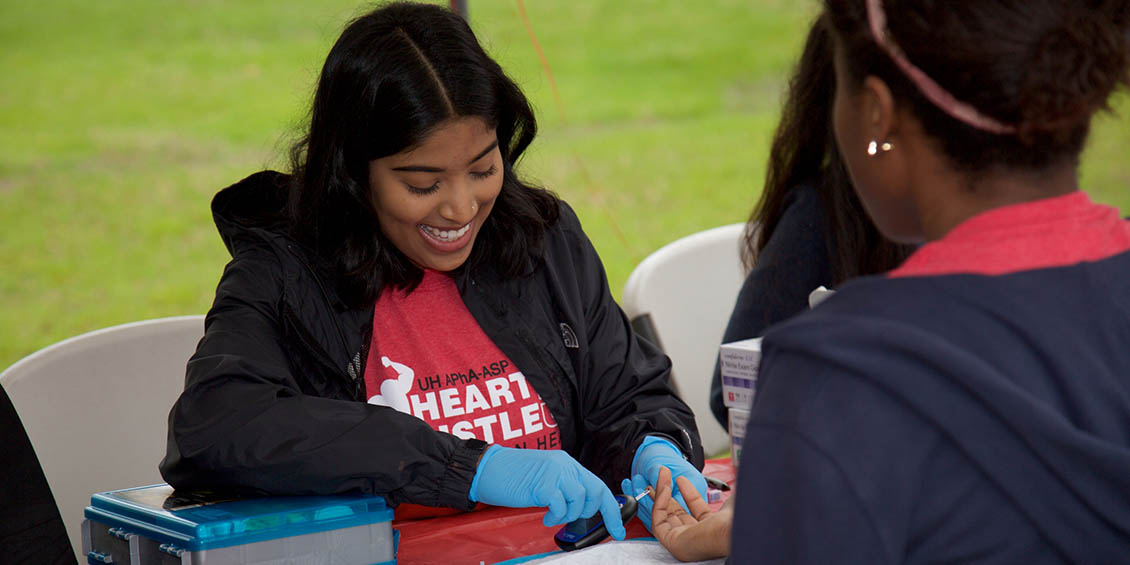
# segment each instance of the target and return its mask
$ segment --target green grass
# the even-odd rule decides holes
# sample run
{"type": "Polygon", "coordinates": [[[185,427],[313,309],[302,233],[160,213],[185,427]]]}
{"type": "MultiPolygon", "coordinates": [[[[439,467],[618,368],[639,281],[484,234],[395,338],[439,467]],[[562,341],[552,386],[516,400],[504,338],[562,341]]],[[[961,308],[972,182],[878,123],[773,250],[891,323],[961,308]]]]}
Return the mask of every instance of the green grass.
{"type": "MultiPolygon", "coordinates": [[[[139,319],[206,311],[227,255],[211,223],[208,203],[217,190],[264,166],[281,167],[287,144],[301,123],[320,64],[345,21],[365,8],[354,1],[115,0],[110,2],[0,0],[0,310],[0,369],[43,346],[83,331],[139,319]]],[[[472,0],[472,24],[490,51],[525,89],[538,111],[542,132],[522,165],[527,176],[563,195],[576,208],[605,263],[616,295],[634,264],[664,243],[705,228],[743,220],[760,190],[764,161],[786,74],[816,6],[814,2],[723,0],[700,5],[672,0],[526,1],[531,22],[555,75],[563,103],[558,107],[514,2],[507,0],[472,0]]],[[[1097,125],[1084,164],[1084,183],[1100,200],[1130,211],[1130,127],[1106,116],[1097,125]]],[[[1130,100],[1125,94],[1117,101],[1123,115],[1130,113],[1130,100]]]]}

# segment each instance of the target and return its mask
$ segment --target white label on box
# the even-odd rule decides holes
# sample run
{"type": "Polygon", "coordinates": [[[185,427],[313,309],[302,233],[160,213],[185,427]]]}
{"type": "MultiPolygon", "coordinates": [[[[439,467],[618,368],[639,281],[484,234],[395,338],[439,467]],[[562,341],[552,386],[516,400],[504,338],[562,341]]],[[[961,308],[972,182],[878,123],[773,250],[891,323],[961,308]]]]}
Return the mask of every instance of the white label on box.
{"type": "Polygon", "coordinates": [[[761,352],[761,337],[724,344],[720,348],[720,363],[724,405],[731,408],[739,408],[746,409],[750,407],[755,393],[756,383],[761,352]]]}
{"type": "Polygon", "coordinates": [[[729,419],[728,425],[731,441],[731,461],[734,468],[739,465],[742,445],[749,417],[750,411],[731,407],[728,411],[729,419]]]}

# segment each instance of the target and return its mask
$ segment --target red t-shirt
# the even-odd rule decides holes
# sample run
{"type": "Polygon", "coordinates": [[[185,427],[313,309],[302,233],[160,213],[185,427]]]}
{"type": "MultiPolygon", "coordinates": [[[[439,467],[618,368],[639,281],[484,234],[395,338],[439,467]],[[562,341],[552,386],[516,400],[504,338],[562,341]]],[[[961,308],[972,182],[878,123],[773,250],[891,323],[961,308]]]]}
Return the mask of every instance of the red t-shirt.
{"type": "MultiPolygon", "coordinates": [[[[523,374],[483,331],[466,307],[452,278],[441,272],[425,270],[422,283],[410,293],[394,289],[386,289],[375,304],[373,334],[364,376],[370,404],[387,406],[422,419],[435,429],[466,439],[474,437],[490,443],[510,447],[538,449],[560,449],[560,437],[555,420],[537,392],[527,383],[523,374]]],[[[407,517],[408,512],[403,504],[397,511],[397,518],[407,517]]],[[[410,512],[414,515],[421,513],[417,507],[410,512]]]]}
{"type": "Polygon", "coordinates": [[[902,265],[890,273],[890,277],[925,276],[966,273],[971,274],[996,275],[1096,261],[1130,250],[1130,223],[1120,217],[1117,209],[1092,202],[1085,192],[1075,191],[1065,195],[996,208],[979,214],[961,223],[939,240],[925,244],[911,255],[902,265]]]}

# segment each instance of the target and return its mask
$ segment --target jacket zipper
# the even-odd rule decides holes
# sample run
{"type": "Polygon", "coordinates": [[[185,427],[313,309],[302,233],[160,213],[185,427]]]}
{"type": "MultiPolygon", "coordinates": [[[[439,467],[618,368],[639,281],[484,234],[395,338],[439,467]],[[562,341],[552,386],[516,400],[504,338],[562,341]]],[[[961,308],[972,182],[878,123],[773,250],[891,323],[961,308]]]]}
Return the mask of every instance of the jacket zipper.
{"type": "MultiPolygon", "coordinates": [[[[340,343],[351,367],[357,376],[352,378],[347,374],[342,374],[336,365],[334,373],[346,383],[354,400],[361,401],[359,384],[362,376],[355,356],[351,356],[351,352],[337,316],[332,315],[333,324],[339,338],[340,343]]],[[[294,249],[293,244],[287,243],[287,249],[303,266],[314,280],[328,308],[333,312],[334,306],[319,276],[314,270],[294,249]]]]}
{"type": "Polygon", "coordinates": [[[543,369],[555,388],[562,403],[564,411],[568,412],[570,409],[570,402],[563,387],[562,387],[552,368],[558,364],[555,362],[550,364],[541,348],[535,344],[532,337],[528,331],[524,329],[518,329],[515,336],[523,343],[543,369]]]}
{"type": "MultiPolygon", "coordinates": [[[[556,367],[561,369],[555,361],[551,363],[542,350],[535,342],[530,332],[524,328],[516,328],[514,335],[539,365],[546,375],[557,394],[562,405],[562,413],[569,413],[571,403],[565,389],[561,385],[552,368],[556,367]]],[[[507,313],[505,303],[499,298],[496,302],[495,298],[479,288],[474,278],[468,278],[469,283],[487,306],[499,320],[505,320],[507,313]]]]}

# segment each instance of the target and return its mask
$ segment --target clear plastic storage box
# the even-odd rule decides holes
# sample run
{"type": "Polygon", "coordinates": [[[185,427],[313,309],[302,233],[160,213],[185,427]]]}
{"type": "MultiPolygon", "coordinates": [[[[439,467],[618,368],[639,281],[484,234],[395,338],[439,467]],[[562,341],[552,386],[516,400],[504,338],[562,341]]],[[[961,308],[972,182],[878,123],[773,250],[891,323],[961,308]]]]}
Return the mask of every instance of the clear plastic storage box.
{"type": "Polygon", "coordinates": [[[290,564],[395,564],[397,533],[391,527],[393,512],[380,497],[359,495],[275,497],[233,499],[198,493],[184,495],[163,484],[95,494],[85,512],[83,527],[83,549],[90,564],[112,563],[140,565],[267,564],[279,565],[290,564]]]}

